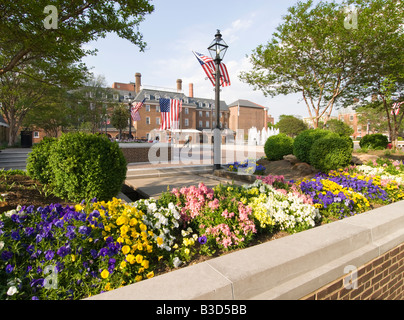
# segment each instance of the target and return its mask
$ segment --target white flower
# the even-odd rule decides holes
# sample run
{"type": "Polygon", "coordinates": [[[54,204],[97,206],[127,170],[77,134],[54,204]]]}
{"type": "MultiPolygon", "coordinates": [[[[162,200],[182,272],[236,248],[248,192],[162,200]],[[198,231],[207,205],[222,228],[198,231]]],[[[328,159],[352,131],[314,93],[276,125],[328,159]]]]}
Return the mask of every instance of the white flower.
{"type": "Polygon", "coordinates": [[[4,213],[6,217],[12,218],[10,217],[14,214],[18,214],[17,213],[16,209],[11,209],[13,210],[10,210],[4,213]]]}
{"type": "Polygon", "coordinates": [[[15,286],[11,286],[11,288],[10,286],[7,292],[7,295],[11,296],[18,292],[17,288],[15,286]]]}
{"type": "Polygon", "coordinates": [[[0,249],[1,251],[4,247],[4,242],[2,241],[0,241],[0,249]]]}
{"type": "Polygon", "coordinates": [[[173,263],[174,267],[179,267],[182,263],[182,261],[177,257],[176,256],[173,260],[173,263]]]}

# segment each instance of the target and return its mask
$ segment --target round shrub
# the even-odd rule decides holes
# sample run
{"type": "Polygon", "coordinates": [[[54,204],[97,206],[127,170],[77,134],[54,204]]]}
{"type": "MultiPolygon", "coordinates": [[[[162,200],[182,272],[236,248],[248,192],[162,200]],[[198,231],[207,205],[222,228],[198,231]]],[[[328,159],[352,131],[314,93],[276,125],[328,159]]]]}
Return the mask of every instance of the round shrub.
{"type": "Polygon", "coordinates": [[[293,151],[293,139],[285,134],[281,133],[280,134],[269,137],[266,142],[264,146],[264,150],[267,158],[269,160],[279,160],[283,159],[283,156],[286,155],[291,154],[293,151]]]}
{"type": "Polygon", "coordinates": [[[310,163],[310,151],[312,146],[315,141],[326,136],[338,136],[338,134],[330,132],[330,131],[322,129],[310,129],[304,131],[297,136],[294,141],[293,148],[293,153],[299,160],[303,162],[310,163]]]}
{"type": "Polygon", "coordinates": [[[71,201],[78,201],[96,198],[101,201],[104,200],[109,200],[118,194],[126,177],[127,163],[122,152],[119,147],[118,143],[110,141],[107,137],[100,135],[88,134],[80,132],[78,133],[70,133],[62,135],[53,146],[49,162],[53,172],[54,178],[52,182],[54,193],[58,196],[71,201]]]}
{"type": "Polygon", "coordinates": [[[376,133],[377,134],[370,134],[366,135],[360,140],[359,144],[361,148],[376,149],[386,149],[388,144],[388,139],[385,135],[376,133]]]}
{"type": "Polygon", "coordinates": [[[37,180],[43,184],[48,184],[52,179],[52,171],[49,165],[50,154],[52,145],[58,140],[55,138],[44,137],[44,139],[39,143],[33,146],[32,150],[29,154],[27,159],[27,163],[26,167],[27,173],[31,178],[37,180]]]}
{"type": "Polygon", "coordinates": [[[310,154],[310,162],[312,166],[321,171],[325,173],[331,170],[334,170],[348,166],[350,164],[352,157],[352,151],[353,151],[351,143],[345,138],[336,136],[326,136],[315,141],[311,149],[310,154]]]}

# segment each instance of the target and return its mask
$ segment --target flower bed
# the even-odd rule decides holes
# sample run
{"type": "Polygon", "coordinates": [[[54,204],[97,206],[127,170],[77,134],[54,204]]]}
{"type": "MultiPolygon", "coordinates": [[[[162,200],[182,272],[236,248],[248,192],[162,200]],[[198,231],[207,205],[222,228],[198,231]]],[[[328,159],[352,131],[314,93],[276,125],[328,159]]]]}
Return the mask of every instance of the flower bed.
{"type": "Polygon", "coordinates": [[[351,167],[300,181],[285,181],[284,176],[272,176],[260,177],[254,183],[242,186],[230,185],[219,185],[212,189],[203,184],[166,191],[158,200],[148,199],[126,204],[117,199],[107,202],[92,201],[74,206],[64,206],[57,204],[36,208],[32,206],[22,207],[0,214],[0,299],[80,299],[152,277],[166,267],[177,267],[185,265],[194,258],[196,254],[207,255],[245,247],[250,244],[261,234],[272,234],[278,231],[296,232],[311,228],[320,223],[364,212],[375,206],[387,204],[404,199],[404,187],[400,179],[404,172],[403,162],[374,162],[365,166],[351,167]]]}

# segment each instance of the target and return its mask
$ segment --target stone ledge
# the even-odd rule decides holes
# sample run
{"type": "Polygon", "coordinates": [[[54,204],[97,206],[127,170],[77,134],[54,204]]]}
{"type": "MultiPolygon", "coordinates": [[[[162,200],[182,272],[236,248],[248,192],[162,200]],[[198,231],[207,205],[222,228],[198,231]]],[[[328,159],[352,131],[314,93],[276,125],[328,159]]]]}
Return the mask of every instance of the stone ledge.
{"type": "Polygon", "coordinates": [[[240,300],[249,299],[298,299],[344,275],[344,268],[349,265],[359,266],[404,242],[404,200],[349,218],[235,252],[134,284],[89,298],[93,300],[116,299],[176,300],[207,299],[225,300],[234,299],[240,300]]]}

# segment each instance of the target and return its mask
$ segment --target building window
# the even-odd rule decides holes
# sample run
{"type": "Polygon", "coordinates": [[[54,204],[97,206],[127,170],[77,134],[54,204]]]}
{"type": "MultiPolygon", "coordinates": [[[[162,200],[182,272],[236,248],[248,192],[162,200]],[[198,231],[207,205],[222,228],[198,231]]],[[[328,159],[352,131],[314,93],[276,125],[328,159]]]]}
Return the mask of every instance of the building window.
{"type": "Polygon", "coordinates": [[[202,117],[202,111],[199,111],[199,117],[202,117]]]}
{"type": "Polygon", "coordinates": [[[206,121],[206,127],[209,128],[210,127],[209,123],[210,125],[209,121],[206,121]]]}
{"type": "Polygon", "coordinates": [[[202,127],[203,126],[202,121],[199,121],[199,127],[202,127]]]}
{"type": "Polygon", "coordinates": [[[189,113],[189,108],[185,108],[185,114],[188,115],[189,113]]]}
{"type": "Polygon", "coordinates": [[[149,125],[150,123],[150,117],[146,117],[146,124],[149,125]]]}
{"type": "Polygon", "coordinates": [[[150,105],[146,105],[146,111],[149,112],[150,112],[150,105]]]}
{"type": "Polygon", "coordinates": [[[160,105],[156,105],[156,112],[160,112],[160,105]]]}
{"type": "Polygon", "coordinates": [[[184,125],[187,127],[189,127],[189,119],[184,119],[184,125]]]}
{"type": "Polygon", "coordinates": [[[209,111],[206,111],[206,117],[209,117],[209,111]]]}
{"type": "Polygon", "coordinates": [[[39,132],[38,131],[34,131],[33,136],[33,137],[38,139],[40,136],[39,137],[39,132]]]}
{"type": "Polygon", "coordinates": [[[161,118],[160,117],[156,117],[156,124],[159,125],[160,125],[160,122],[161,118]]]}
{"type": "Polygon", "coordinates": [[[350,121],[353,121],[354,120],[354,116],[352,114],[349,118],[350,121]]]}

